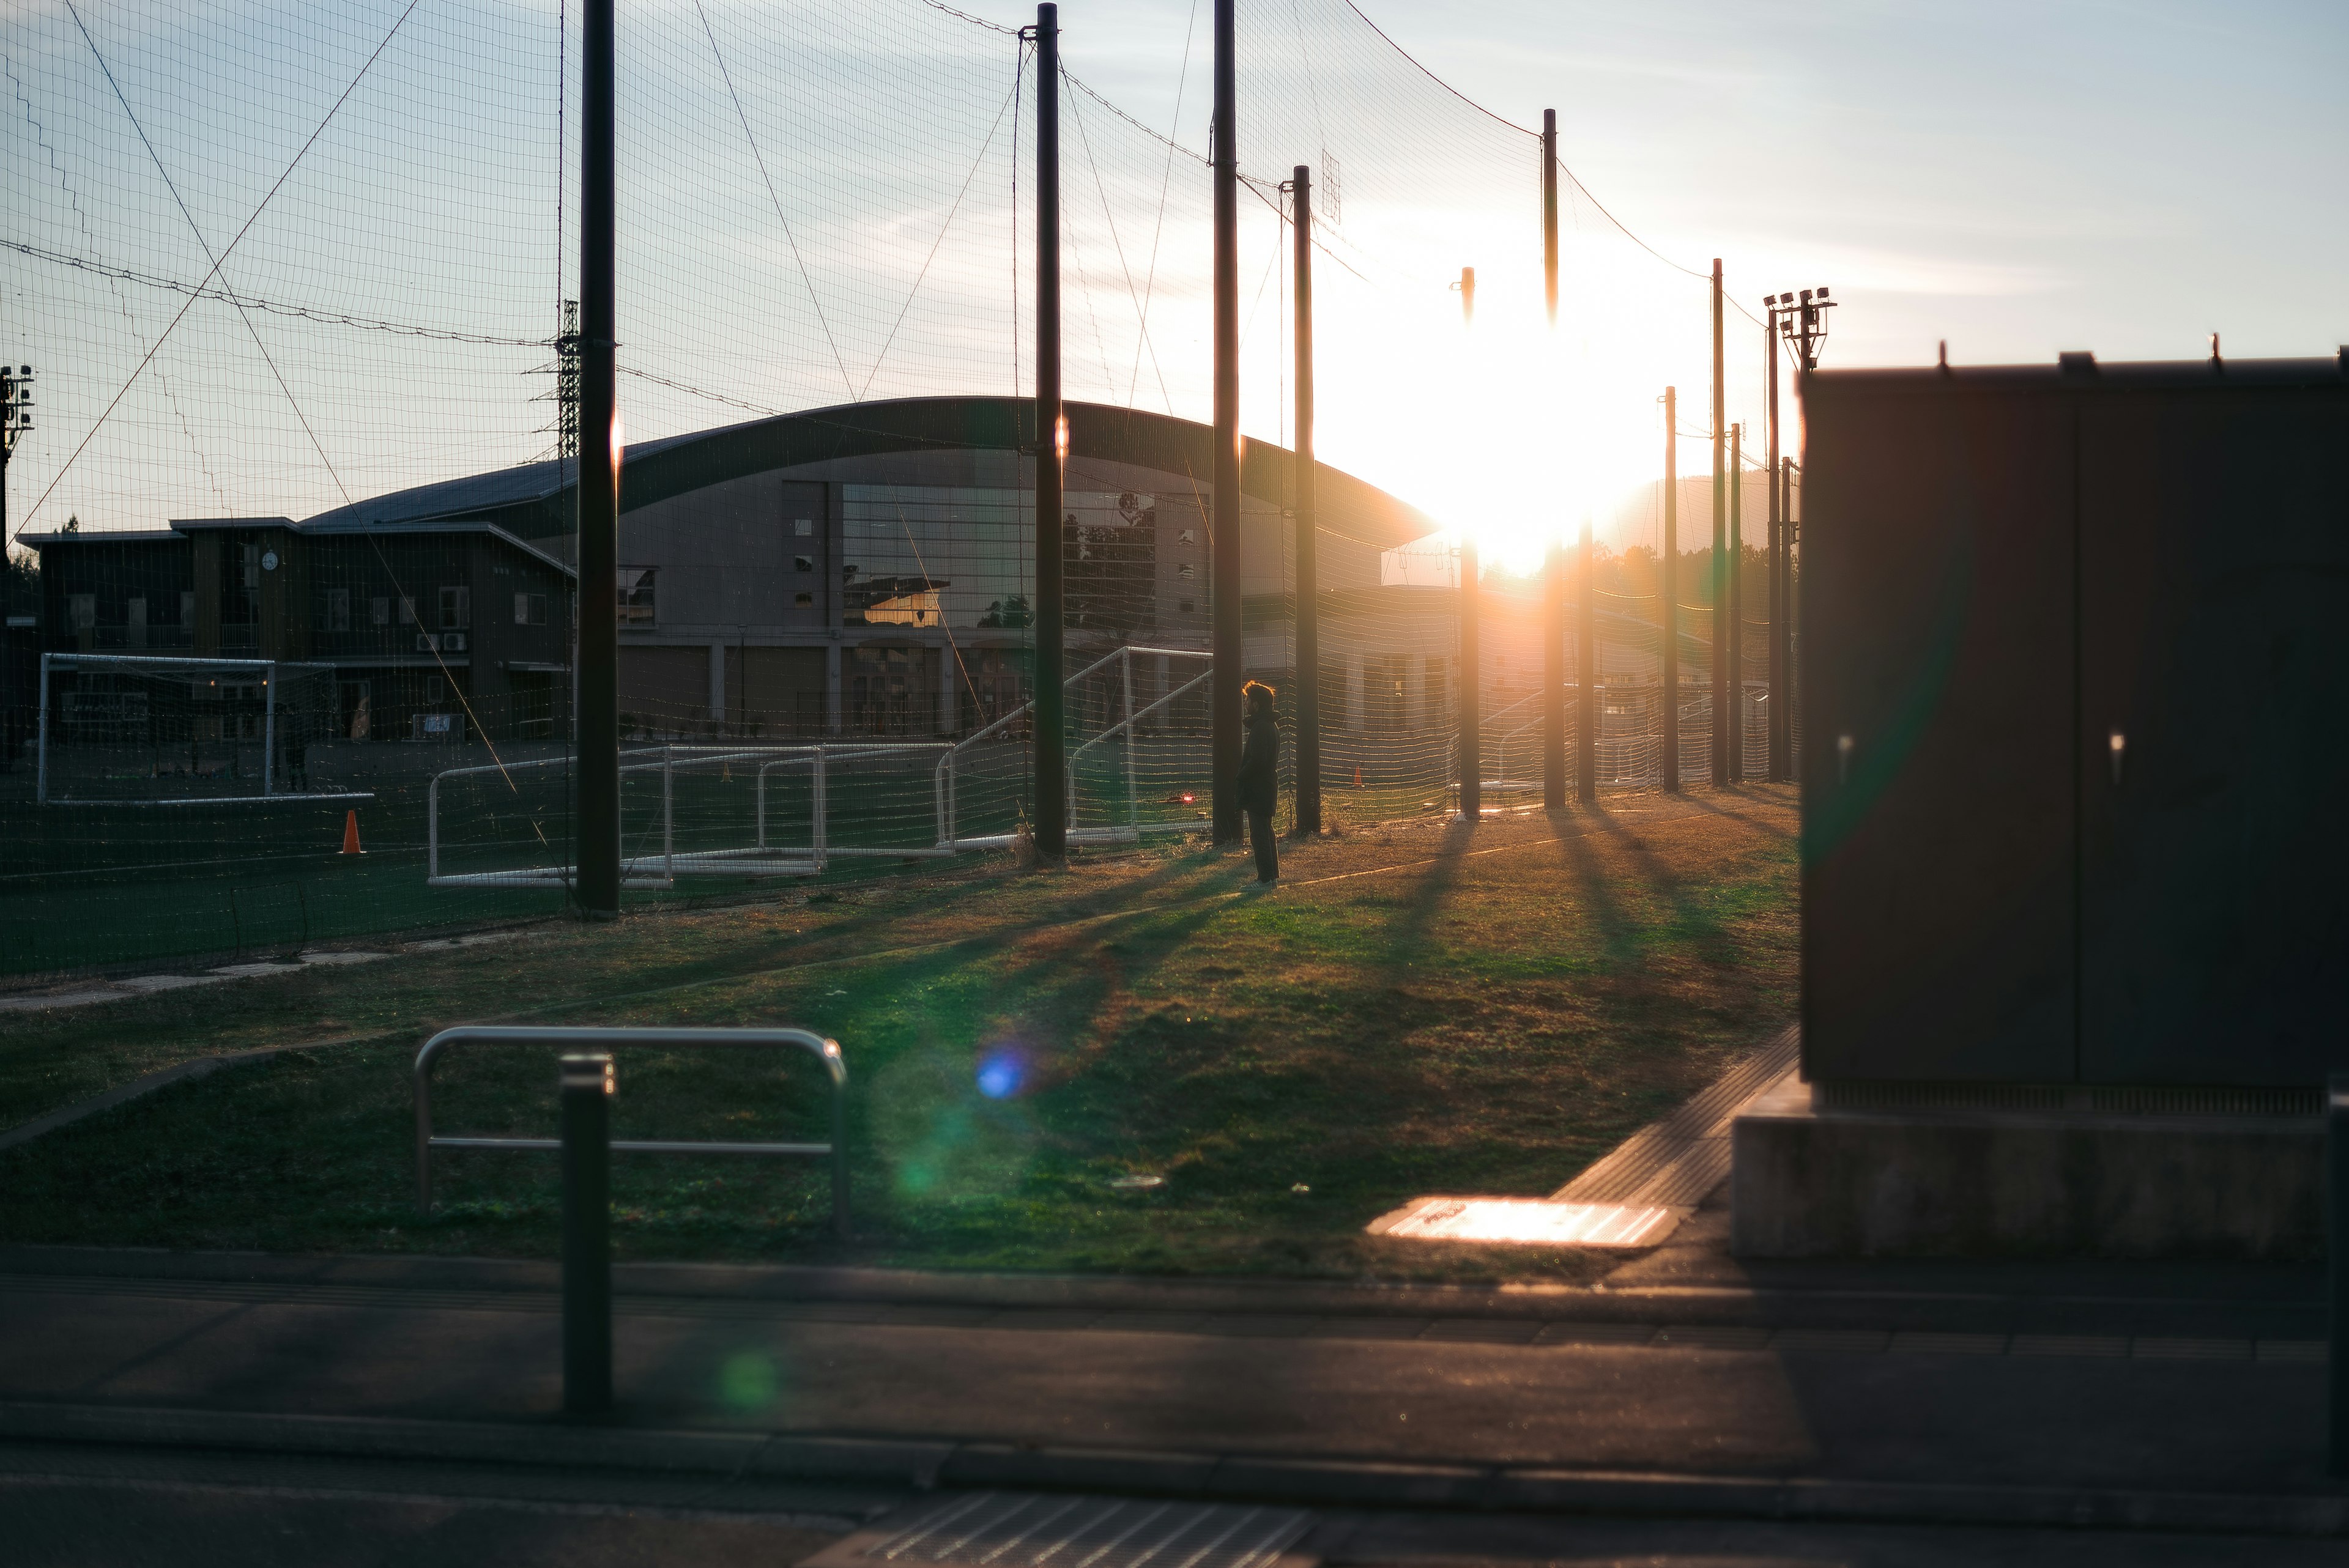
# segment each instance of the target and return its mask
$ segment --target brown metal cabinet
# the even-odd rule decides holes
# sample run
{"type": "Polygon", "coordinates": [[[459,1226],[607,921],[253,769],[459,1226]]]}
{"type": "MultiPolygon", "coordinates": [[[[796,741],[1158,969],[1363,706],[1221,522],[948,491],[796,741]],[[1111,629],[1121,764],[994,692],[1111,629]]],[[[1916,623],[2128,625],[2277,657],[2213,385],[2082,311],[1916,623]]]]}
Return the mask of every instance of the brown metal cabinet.
{"type": "Polygon", "coordinates": [[[2106,366],[2069,356],[2064,368],[1816,374],[1805,378],[1804,1060],[1812,1079],[2189,1086],[2310,1086],[2349,1061],[2349,837],[2338,825],[2349,780],[2348,508],[2336,471],[2349,447],[2349,378],[2336,361],[2106,366]]]}
{"type": "Polygon", "coordinates": [[[2121,390],[2081,398],[2081,723],[2078,768],[2083,924],[2081,1079],[2091,1083],[2313,1085],[2349,1056],[2349,841],[2341,823],[2349,797],[2349,504],[2339,474],[2349,448],[2349,388],[2240,386],[2205,373],[2199,387],[2121,390]]]}
{"type": "Polygon", "coordinates": [[[2073,595],[2071,410],[2063,399],[1967,397],[1931,386],[1885,387],[1812,377],[1806,405],[1804,873],[1805,1061],[1813,1078],[2045,1078],[2073,1072],[2070,619],[2073,595]]]}

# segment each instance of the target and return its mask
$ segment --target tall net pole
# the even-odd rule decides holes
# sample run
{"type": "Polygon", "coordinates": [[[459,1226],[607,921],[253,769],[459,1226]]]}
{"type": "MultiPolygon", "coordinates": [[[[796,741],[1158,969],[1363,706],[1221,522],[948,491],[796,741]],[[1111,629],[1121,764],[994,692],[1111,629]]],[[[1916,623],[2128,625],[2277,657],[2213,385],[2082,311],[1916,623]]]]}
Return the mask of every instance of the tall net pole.
{"type": "Polygon", "coordinates": [[[1459,547],[1458,637],[1462,676],[1458,726],[1459,810],[1464,819],[1473,824],[1481,818],[1483,678],[1481,655],[1480,596],[1481,572],[1477,544],[1473,533],[1463,531],[1459,547]]]}
{"type": "MultiPolygon", "coordinates": [[[[1546,552],[1544,581],[1545,606],[1541,667],[1545,688],[1543,702],[1543,798],[1546,810],[1562,809],[1566,799],[1564,542],[1553,522],[1546,552]]],[[[1554,337],[1557,314],[1559,243],[1556,110],[1545,108],[1541,143],[1541,192],[1545,289],[1547,320],[1554,337]]]]}
{"type": "Polygon", "coordinates": [[[1775,338],[1776,310],[1773,307],[1762,331],[1765,362],[1768,514],[1768,674],[1770,710],[1768,723],[1769,779],[1775,782],[1785,782],[1790,773],[1789,720],[1791,711],[1786,659],[1785,575],[1785,520],[1779,478],[1778,352],[1775,338]]]}
{"type": "Polygon", "coordinates": [[[1062,500],[1063,446],[1061,325],[1059,112],[1061,80],[1057,39],[1057,5],[1040,4],[1035,29],[1038,63],[1036,176],[1037,270],[1036,294],[1035,576],[1037,588],[1034,753],[1036,818],[1033,829],[1038,853],[1050,861],[1065,857],[1068,810],[1064,751],[1064,623],[1062,500]]]}
{"type": "Polygon", "coordinates": [[[1734,783],[1746,778],[1744,744],[1742,655],[1743,652],[1742,566],[1743,423],[1733,423],[1729,428],[1728,559],[1725,570],[1726,634],[1718,655],[1724,665],[1723,685],[1728,696],[1723,719],[1727,738],[1728,779],[1734,783]]]}
{"type": "Polygon", "coordinates": [[[1241,835],[1241,809],[1237,780],[1242,748],[1241,687],[1244,676],[1240,471],[1238,265],[1235,0],[1215,0],[1214,19],[1213,265],[1214,444],[1212,479],[1212,838],[1217,843],[1236,842],[1241,835]]]}
{"type": "Polygon", "coordinates": [[[576,898],[589,918],[611,918],[618,913],[622,861],[616,672],[617,632],[616,601],[620,449],[616,383],[615,0],[585,0],[583,15],[583,74],[580,410],[584,443],[578,496],[578,581],[581,598],[577,655],[577,738],[576,898]]]}
{"type": "Polygon", "coordinates": [[[1731,636],[1725,574],[1726,496],[1724,462],[1725,407],[1723,379],[1723,298],[1721,258],[1713,258],[1711,282],[1712,338],[1711,437],[1713,462],[1711,581],[1713,721],[1710,727],[1713,784],[1719,788],[1729,781],[1731,764],[1727,708],[1731,700],[1726,650],[1731,636]]]}
{"type": "Polygon", "coordinates": [[[1663,540],[1660,567],[1660,626],[1662,720],[1661,789],[1668,793],[1680,790],[1679,677],[1676,591],[1677,537],[1677,387],[1668,387],[1664,395],[1665,464],[1663,496],[1663,540]]]}
{"type": "Polygon", "coordinates": [[[1296,608],[1296,708],[1294,830],[1300,835],[1319,832],[1321,826],[1319,664],[1319,656],[1314,439],[1314,404],[1312,318],[1312,190],[1310,167],[1298,164],[1293,170],[1295,438],[1292,493],[1296,608]]]}

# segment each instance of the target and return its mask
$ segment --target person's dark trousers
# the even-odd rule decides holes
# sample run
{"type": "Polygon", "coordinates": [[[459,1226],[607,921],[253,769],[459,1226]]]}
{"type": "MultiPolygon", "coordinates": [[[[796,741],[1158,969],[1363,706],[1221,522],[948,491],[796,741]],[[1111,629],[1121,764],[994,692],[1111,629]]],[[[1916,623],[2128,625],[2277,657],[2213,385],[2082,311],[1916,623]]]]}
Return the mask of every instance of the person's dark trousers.
{"type": "Polygon", "coordinates": [[[1277,879],[1278,871],[1277,841],[1273,825],[1274,810],[1270,808],[1249,808],[1247,811],[1252,843],[1260,882],[1270,882],[1277,879]]]}

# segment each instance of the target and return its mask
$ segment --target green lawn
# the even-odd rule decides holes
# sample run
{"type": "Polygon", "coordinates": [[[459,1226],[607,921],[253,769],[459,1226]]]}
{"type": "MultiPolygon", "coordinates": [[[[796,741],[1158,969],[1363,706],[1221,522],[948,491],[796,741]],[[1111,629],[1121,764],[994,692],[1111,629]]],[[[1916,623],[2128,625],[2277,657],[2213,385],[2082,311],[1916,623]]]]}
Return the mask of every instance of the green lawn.
{"type": "MultiPolygon", "coordinates": [[[[1593,1265],[1577,1253],[1399,1243],[1361,1234],[1369,1219],[1423,1191],[1547,1192],[1786,1021],[1795,1006],[1795,837],[1790,795],[1763,788],[1675,801],[1636,796],[1552,817],[1362,830],[1293,849],[1278,892],[1241,892],[1242,864],[1188,841],[1079,859],[1069,872],[1013,876],[998,858],[729,910],[643,912],[605,929],[557,923],[512,943],[8,1023],[0,1034],[0,1125],[193,1054],[357,1037],[176,1087],[0,1156],[0,1240],[543,1254],[555,1243],[552,1159],[452,1152],[440,1161],[440,1210],[428,1222],[412,1212],[408,1064],[429,1030],[458,1020],[806,1025],[839,1037],[849,1060],[857,1240],[830,1241],[823,1171],[814,1164],[637,1157],[617,1169],[616,1243],[626,1256],[793,1259],[970,1267],[1402,1274],[1580,1274],[1593,1265]],[[1140,1193],[1111,1185],[1133,1172],[1166,1179],[1140,1193]]],[[[645,1052],[620,1057],[618,1136],[823,1137],[823,1102],[812,1065],[645,1052]]],[[[527,1052],[481,1053],[447,1064],[435,1099],[442,1131],[544,1133],[553,1128],[553,1062],[527,1052]]]]}

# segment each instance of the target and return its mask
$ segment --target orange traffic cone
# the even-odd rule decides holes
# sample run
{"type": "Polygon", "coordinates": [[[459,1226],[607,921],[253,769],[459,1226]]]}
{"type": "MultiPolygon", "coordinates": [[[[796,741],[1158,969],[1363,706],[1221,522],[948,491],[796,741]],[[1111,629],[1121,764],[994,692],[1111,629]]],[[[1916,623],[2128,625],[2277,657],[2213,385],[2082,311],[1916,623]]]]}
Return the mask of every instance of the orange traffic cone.
{"type": "Polygon", "coordinates": [[[1360,789],[1362,785],[1361,770],[1359,764],[1354,768],[1353,787],[1360,789]]]}
{"type": "Polygon", "coordinates": [[[346,855],[360,855],[365,853],[361,847],[356,810],[347,810],[347,818],[340,853],[346,855]]]}

